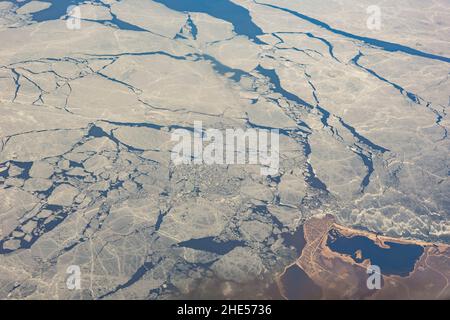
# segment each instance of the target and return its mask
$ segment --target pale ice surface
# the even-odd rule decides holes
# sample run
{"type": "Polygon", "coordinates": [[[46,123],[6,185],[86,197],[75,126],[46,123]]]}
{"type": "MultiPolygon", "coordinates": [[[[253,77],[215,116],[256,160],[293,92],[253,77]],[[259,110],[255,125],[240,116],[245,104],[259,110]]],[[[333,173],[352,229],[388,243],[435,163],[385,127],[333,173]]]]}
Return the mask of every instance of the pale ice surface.
{"type": "Polygon", "coordinates": [[[156,299],[195,295],[208,296],[208,280],[227,297],[263,297],[274,275],[295,259],[296,251],[286,240],[307,218],[331,213],[341,223],[391,236],[449,243],[450,239],[450,141],[448,137],[450,94],[450,3],[446,0],[378,1],[381,12],[381,30],[368,30],[366,23],[370,1],[331,0],[325,1],[251,0],[208,0],[38,1],[0,1],[0,272],[0,298],[100,299],[156,299]],[[195,120],[210,128],[280,128],[280,173],[276,176],[262,177],[258,165],[173,165],[170,160],[171,134],[177,128],[192,129],[195,120]],[[68,290],[66,269],[73,264],[81,268],[81,290],[68,290]],[[67,6],[80,4],[80,29],[67,28],[67,6]]]}

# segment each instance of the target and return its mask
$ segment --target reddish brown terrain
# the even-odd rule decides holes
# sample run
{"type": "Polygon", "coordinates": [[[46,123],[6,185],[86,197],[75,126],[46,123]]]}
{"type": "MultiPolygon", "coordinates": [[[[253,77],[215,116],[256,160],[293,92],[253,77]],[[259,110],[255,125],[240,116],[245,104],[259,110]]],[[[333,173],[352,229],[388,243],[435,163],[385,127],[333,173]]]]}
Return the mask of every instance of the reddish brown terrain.
{"type": "MultiPolygon", "coordinates": [[[[312,299],[444,299],[450,299],[450,289],[449,285],[450,271],[450,247],[447,245],[400,239],[389,238],[372,233],[348,228],[337,224],[331,215],[321,219],[315,218],[308,221],[304,226],[304,235],[306,243],[301,255],[295,263],[287,267],[284,273],[280,275],[279,280],[280,291],[285,298],[312,299]],[[360,263],[356,262],[351,256],[335,252],[330,249],[327,242],[333,229],[346,237],[362,236],[366,237],[382,248],[388,248],[385,242],[405,244],[415,244],[423,247],[423,253],[414,265],[414,270],[405,277],[383,274],[382,286],[380,290],[369,290],[366,283],[368,278],[367,268],[371,263],[368,258],[360,263]],[[301,276],[293,277],[294,270],[297,275],[302,274],[301,276]]],[[[358,251],[355,256],[360,256],[362,252],[358,251]]]]}

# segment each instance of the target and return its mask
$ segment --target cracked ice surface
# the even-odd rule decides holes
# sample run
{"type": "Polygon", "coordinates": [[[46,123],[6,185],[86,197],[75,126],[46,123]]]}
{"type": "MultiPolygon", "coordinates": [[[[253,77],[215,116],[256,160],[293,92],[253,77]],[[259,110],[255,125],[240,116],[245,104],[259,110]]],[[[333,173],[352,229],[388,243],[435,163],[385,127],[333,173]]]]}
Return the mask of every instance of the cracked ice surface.
{"type": "Polygon", "coordinates": [[[385,27],[377,33],[365,29],[366,0],[354,5],[353,1],[272,1],[216,0],[213,5],[204,0],[50,1],[51,7],[40,1],[0,1],[0,108],[0,298],[158,298],[195,295],[209,297],[219,284],[232,297],[267,296],[265,285],[297,255],[288,239],[308,217],[332,213],[340,223],[393,236],[450,242],[449,212],[450,208],[448,115],[450,85],[449,2],[386,1],[385,27]],[[202,121],[206,128],[280,128],[280,176],[263,177],[256,166],[174,166],[170,161],[171,132],[177,128],[192,128],[194,121],[202,121]],[[71,265],[81,266],[82,291],[66,290],[66,268],[71,265]],[[66,29],[66,7],[72,4],[81,4],[81,30],[66,29]]]}

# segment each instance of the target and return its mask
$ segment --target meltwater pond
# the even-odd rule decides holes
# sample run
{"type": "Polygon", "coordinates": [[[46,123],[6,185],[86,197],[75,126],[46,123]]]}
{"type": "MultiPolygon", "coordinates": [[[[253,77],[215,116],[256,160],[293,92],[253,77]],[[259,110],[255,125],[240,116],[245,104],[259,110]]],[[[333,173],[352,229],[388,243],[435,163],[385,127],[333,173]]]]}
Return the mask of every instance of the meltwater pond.
{"type": "Polygon", "coordinates": [[[376,265],[380,267],[383,274],[388,275],[396,275],[404,277],[409,275],[414,269],[415,264],[424,252],[424,248],[418,245],[397,243],[393,242],[385,242],[386,248],[381,247],[367,237],[361,236],[346,237],[336,230],[331,230],[327,242],[328,247],[333,251],[341,254],[350,255],[354,261],[360,263],[367,259],[370,259],[372,265],[376,265]]]}
{"type": "Polygon", "coordinates": [[[321,288],[312,281],[309,277],[298,265],[294,264],[288,268],[282,276],[281,280],[283,287],[283,292],[285,297],[289,300],[315,300],[320,299],[322,292],[321,288]]]}

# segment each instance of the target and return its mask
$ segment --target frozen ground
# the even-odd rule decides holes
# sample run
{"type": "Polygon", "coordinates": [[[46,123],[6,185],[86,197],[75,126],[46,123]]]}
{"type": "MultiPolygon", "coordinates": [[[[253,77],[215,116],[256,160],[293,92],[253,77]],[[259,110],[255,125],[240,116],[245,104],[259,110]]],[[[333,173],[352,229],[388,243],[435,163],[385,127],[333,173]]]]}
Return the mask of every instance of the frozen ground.
{"type": "Polygon", "coordinates": [[[450,243],[450,149],[448,108],[450,104],[450,4],[447,0],[421,1],[355,1],[221,0],[0,1],[0,274],[0,298],[115,298],[151,299],[187,296],[265,297],[273,276],[297,258],[292,234],[308,217],[332,213],[339,223],[392,236],[450,243]],[[192,128],[194,121],[202,121],[206,128],[281,128],[280,175],[262,177],[257,166],[175,166],[170,162],[171,132],[177,128],[192,128]],[[81,290],[66,289],[67,268],[73,264],[81,267],[81,290]],[[367,29],[367,7],[374,4],[381,8],[381,30],[367,29]],[[67,6],[79,5],[82,21],[79,29],[67,28],[67,6]]]}

